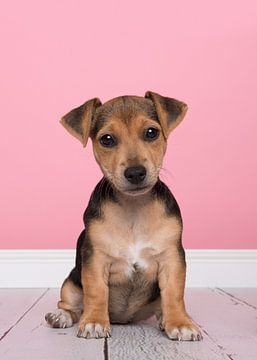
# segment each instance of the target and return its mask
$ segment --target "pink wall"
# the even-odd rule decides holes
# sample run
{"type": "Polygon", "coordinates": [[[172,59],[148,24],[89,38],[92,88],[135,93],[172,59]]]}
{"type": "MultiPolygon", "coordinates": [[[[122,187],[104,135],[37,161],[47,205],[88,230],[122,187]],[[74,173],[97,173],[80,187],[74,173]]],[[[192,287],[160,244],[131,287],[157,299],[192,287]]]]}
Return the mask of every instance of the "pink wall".
{"type": "Polygon", "coordinates": [[[97,96],[104,100],[123,94],[143,95],[147,89],[184,100],[190,106],[185,120],[171,136],[162,177],[172,188],[181,206],[185,222],[184,243],[188,248],[256,248],[256,150],[255,145],[257,125],[257,46],[256,0],[177,1],[163,0],[122,1],[42,0],[5,1],[0,13],[1,52],[0,84],[1,118],[1,239],[0,248],[73,248],[82,226],[82,214],[94,185],[101,176],[92,156],[91,143],[86,150],[57,123],[61,115],[90,98],[97,96]]]}

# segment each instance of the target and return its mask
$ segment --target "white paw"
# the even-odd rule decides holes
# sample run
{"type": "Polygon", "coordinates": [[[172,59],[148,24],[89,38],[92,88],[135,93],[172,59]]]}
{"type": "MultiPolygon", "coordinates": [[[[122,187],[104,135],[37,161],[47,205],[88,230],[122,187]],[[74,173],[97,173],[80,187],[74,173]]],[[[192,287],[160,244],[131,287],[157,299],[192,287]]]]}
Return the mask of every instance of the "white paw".
{"type": "Polygon", "coordinates": [[[92,338],[101,338],[110,337],[110,328],[109,326],[105,326],[105,327],[98,323],[87,323],[84,328],[85,329],[80,328],[77,335],[78,337],[87,338],[87,339],[92,338]]]}
{"type": "Polygon", "coordinates": [[[186,341],[198,341],[202,340],[202,336],[200,331],[197,328],[185,326],[181,326],[183,327],[175,327],[169,330],[165,330],[167,335],[171,340],[186,341]]]}
{"type": "Polygon", "coordinates": [[[46,314],[45,317],[46,322],[52,327],[55,328],[65,328],[70,327],[73,325],[73,321],[70,313],[69,312],[62,309],[56,309],[55,311],[46,314]]]}

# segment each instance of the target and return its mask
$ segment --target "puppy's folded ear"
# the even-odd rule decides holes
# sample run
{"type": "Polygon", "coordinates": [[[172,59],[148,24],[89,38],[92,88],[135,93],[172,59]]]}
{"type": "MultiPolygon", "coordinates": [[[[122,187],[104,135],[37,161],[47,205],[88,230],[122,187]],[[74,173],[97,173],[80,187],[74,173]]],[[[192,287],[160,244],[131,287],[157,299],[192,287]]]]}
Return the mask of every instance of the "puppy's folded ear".
{"type": "Polygon", "coordinates": [[[60,123],[66,128],[68,132],[79,140],[80,140],[84,147],[86,146],[90,133],[92,119],[94,115],[96,108],[100,106],[101,104],[100,100],[97,97],[86,102],[82,105],[72,110],[60,119],[60,123]]]}
{"type": "Polygon", "coordinates": [[[163,133],[166,139],[172,130],[177,127],[184,117],[187,111],[188,106],[184,103],[175,99],[167,97],[164,97],[156,93],[150,91],[146,91],[145,98],[151,99],[153,101],[157,114],[159,121],[163,131],[163,133]]]}

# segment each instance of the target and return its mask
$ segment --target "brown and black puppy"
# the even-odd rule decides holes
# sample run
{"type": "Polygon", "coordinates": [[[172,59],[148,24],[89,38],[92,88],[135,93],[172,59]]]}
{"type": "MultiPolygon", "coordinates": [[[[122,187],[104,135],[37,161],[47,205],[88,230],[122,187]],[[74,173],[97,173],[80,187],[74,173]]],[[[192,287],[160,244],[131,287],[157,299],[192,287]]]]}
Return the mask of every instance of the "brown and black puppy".
{"type": "Polygon", "coordinates": [[[57,310],[46,315],[46,321],[53,327],[69,327],[79,321],[78,337],[90,338],[107,337],[110,333],[110,323],[125,323],[139,321],[155,314],[160,322],[160,326],[171,340],[201,340],[200,330],[192,321],[186,312],[184,302],[184,292],[186,267],[184,251],[181,241],[182,229],[182,220],[178,205],[174,197],[167,187],[158,177],[166,147],[167,139],[170,133],[182,120],[188,107],[182,102],[147,91],[145,97],[129,96],[122,96],[111,100],[102,105],[99,99],[95,98],[70,112],[62,118],[61,122],[67,130],[86,146],[89,136],[92,139],[94,154],[104,176],[95,188],[84,215],[85,228],[80,235],[77,244],[76,265],[63,284],[57,310]]]}

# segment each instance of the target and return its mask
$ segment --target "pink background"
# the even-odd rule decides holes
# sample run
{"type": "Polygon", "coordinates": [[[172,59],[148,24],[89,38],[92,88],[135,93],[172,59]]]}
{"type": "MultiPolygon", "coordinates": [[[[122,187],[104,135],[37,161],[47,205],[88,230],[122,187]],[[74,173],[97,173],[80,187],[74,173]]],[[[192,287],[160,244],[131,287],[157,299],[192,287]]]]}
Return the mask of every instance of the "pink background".
{"type": "Polygon", "coordinates": [[[151,1],[106,1],[22,0],[2,3],[0,16],[1,50],[0,86],[1,116],[1,239],[0,248],[73,248],[82,226],[82,215],[90,194],[101,175],[92,155],[91,144],[85,149],[58,124],[59,118],[72,108],[95,96],[104,101],[116,96],[127,94],[143,95],[147,89],[167,96],[176,97],[188,103],[189,111],[183,123],[172,133],[161,177],[172,189],[181,207],[185,223],[184,243],[187,248],[256,248],[256,152],[257,108],[257,4],[256,0],[176,1],[167,0],[151,1]]]}

